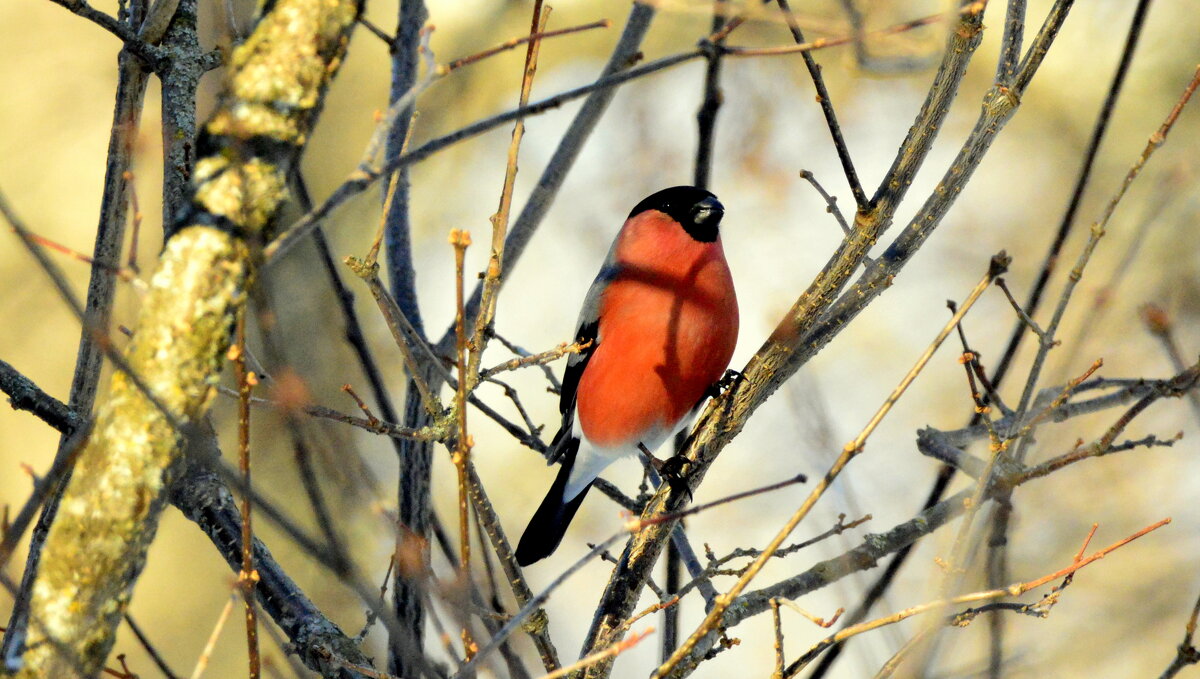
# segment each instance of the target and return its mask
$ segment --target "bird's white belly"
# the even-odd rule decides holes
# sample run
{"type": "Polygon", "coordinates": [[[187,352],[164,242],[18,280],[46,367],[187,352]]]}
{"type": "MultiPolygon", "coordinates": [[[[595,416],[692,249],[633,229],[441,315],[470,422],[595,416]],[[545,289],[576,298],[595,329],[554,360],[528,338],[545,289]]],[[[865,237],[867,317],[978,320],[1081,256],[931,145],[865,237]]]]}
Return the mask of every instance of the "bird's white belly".
{"type": "Polygon", "coordinates": [[[564,500],[572,499],[585,489],[600,473],[612,463],[625,456],[641,456],[637,445],[641,442],[652,454],[665,442],[690,425],[698,411],[699,406],[681,418],[671,429],[656,427],[643,433],[639,439],[616,446],[599,446],[592,443],[583,432],[577,414],[573,422],[571,435],[580,441],[578,451],[564,493],[564,500]]]}

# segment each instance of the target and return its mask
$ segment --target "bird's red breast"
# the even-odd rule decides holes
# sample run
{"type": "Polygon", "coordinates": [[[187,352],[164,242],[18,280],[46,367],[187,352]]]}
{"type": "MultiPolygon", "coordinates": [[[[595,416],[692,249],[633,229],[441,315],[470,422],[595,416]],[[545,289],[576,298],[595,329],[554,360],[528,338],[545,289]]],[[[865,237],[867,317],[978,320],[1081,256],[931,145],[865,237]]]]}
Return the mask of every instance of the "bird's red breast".
{"type": "Polygon", "coordinates": [[[598,345],[580,379],[577,404],[578,423],[592,444],[605,447],[636,444],[639,438],[656,428],[668,430],[697,405],[709,387],[721,378],[732,356],[738,334],[738,315],[736,297],[720,239],[704,243],[693,238],[674,219],[655,209],[632,216],[624,225],[615,246],[615,274],[600,300],[598,345]]]}

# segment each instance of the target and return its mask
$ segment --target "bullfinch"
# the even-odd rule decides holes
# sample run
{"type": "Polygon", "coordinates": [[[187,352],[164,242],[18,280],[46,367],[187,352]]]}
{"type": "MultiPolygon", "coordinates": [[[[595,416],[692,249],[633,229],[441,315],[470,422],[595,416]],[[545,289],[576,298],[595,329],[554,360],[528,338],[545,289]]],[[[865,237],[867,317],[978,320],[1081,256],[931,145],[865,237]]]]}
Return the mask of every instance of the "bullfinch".
{"type": "Polygon", "coordinates": [[[587,347],[568,358],[560,394],[561,426],[550,446],[549,462],[562,461],[557,477],[522,536],[515,555],[518,563],[526,566],[550,555],[559,545],[568,526],[598,474],[620,457],[651,452],[688,426],[725,371],[735,348],[739,323],[736,295],[718,229],[725,209],[713,194],[697,187],[681,186],[657,191],[636,205],[625,221],[584,300],[574,339],[587,347]]]}

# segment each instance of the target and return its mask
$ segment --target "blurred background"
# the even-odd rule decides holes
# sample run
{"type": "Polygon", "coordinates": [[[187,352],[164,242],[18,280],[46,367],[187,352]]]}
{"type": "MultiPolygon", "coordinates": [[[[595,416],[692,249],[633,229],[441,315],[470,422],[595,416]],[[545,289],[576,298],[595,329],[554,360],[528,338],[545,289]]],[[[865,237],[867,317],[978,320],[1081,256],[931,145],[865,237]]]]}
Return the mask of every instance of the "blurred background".
{"type": "MultiPolygon", "coordinates": [[[[1089,135],[1118,59],[1135,3],[1119,0],[1079,2],[1017,111],[948,217],[889,290],[766,404],[722,456],[694,499],[699,503],[801,473],[818,477],[869,418],[949,317],[945,301],[963,299],[999,249],[1014,257],[1007,279],[1019,300],[1026,298],[1069,197],[1089,135]]],[[[1083,571],[1048,618],[1009,617],[1007,677],[1156,676],[1171,660],[1200,587],[1196,460],[1197,418],[1184,399],[1158,402],[1128,429],[1127,437],[1185,435],[1180,444],[1088,461],[1019,489],[1010,544],[1013,580],[1030,580],[1068,565],[1092,523],[1099,523],[1094,549],[1169,515],[1175,522],[1083,571]]],[[[850,213],[853,203],[801,57],[726,58],[711,187],[726,206],[725,246],[741,299],[742,330],[732,367],[743,366],[835,248],[842,234],[823,201],[797,173],[809,169],[850,213]]],[[[691,182],[705,64],[694,61],[621,86],[500,298],[496,330],[534,353],[570,340],[577,308],[624,216],[639,199],[662,187],[691,182]]],[[[92,251],[116,79],[117,39],[47,0],[0,4],[0,187],[31,229],[72,249],[92,251]]],[[[1061,384],[1103,357],[1102,376],[1163,378],[1176,372],[1138,313],[1149,302],[1165,308],[1186,361],[1200,349],[1200,238],[1197,234],[1197,110],[1188,110],[1119,208],[1076,293],[1042,385],[1061,384]]],[[[756,587],[793,575],[911,517],[920,508],[939,465],[915,450],[919,427],[959,428],[972,410],[954,339],[935,358],[793,538],[806,539],[847,518],[873,517],[861,527],[769,565],[756,587]]],[[[481,270],[500,191],[511,127],[505,126],[442,152],[412,169],[413,252],[424,325],[435,339],[454,320],[452,227],[473,231],[467,271],[481,270]]],[[[1200,62],[1200,15],[1189,3],[1158,3],[1152,9],[1072,234],[1038,317],[1045,321],[1092,224],[1200,62]]],[[[873,59],[860,66],[847,46],[816,52],[863,184],[872,194],[925,96],[945,41],[945,22],[868,42],[873,59]]],[[[234,576],[196,528],[169,508],[130,609],[179,675],[188,675],[231,591],[234,576]]],[[[355,411],[340,385],[369,390],[342,336],[342,318],[310,244],[305,243],[265,277],[290,361],[320,405],[355,411]]],[[[312,424],[322,477],[358,565],[380,582],[394,543],[386,515],[395,509],[396,458],[388,440],[323,421],[312,424]]],[[[0,239],[0,356],[57,398],[68,396],[80,326],[11,231],[0,239]]],[[[318,201],[344,181],[357,162],[387,99],[390,63],[386,43],[359,28],[304,159],[304,173],[318,201]]],[[[515,106],[524,51],[519,48],[453,73],[420,98],[415,144],[515,106]]],[[[543,460],[473,412],[474,460],[511,538],[516,538],[554,476],[543,460]]],[[[614,26],[543,43],[534,100],[594,80],[621,31],[629,3],[580,1],[554,5],[551,30],[608,17],[614,26]]],[[[532,2],[429,2],[433,50],[441,64],[527,33],[532,2]]],[[[986,32],[936,146],[897,217],[901,224],[933,188],[976,119],[982,94],[992,81],[1005,6],[995,0],[985,14],[986,32]]],[[[698,515],[688,523],[693,544],[721,555],[736,547],[763,547],[809,490],[793,487],[698,515]]],[[[57,446],[57,434],[30,415],[0,408],[0,503],[20,507],[57,446]]],[[[256,410],[253,451],[260,490],[302,523],[314,527],[278,415],[256,410]]],[[[134,163],[138,201],[145,217],[137,252],[145,272],[161,247],[159,83],[151,80],[134,163]]],[[[262,520],[256,527],[294,579],[351,635],[365,622],[362,602],[262,520]]],[[[576,654],[612,565],[597,561],[584,568],[549,603],[552,636],[565,660],[576,654]]],[[[710,29],[712,5],[699,0],[663,1],[642,49],[647,60],[688,50],[710,29]]],[[[594,492],[555,557],[526,571],[535,592],[619,525],[618,507],[594,492]]],[[[954,530],[924,540],[876,615],[935,599],[954,530]]],[[[702,666],[695,676],[767,676],[774,662],[769,614],[730,630],[742,643],[702,666]]],[[[576,110],[578,101],[528,120],[513,208],[518,211],[576,110]]],[[[326,224],[336,257],[365,254],[379,221],[378,188],[337,209],[326,224]]],[[[972,677],[986,667],[987,625],[983,620],[944,634],[929,677],[972,677]]],[[[916,619],[856,638],[831,677],[869,677],[923,623],[916,619]]],[[[1016,317],[998,290],[989,290],[963,325],[989,370],[999,357],[1016,317]]],[[[404,389],[401,358],[364,287],[346,274],[373,349],[398,402],[404,389]]],[[[1030,456],[1038,462],[1100,436],[1122,412],[1117,410],[1044,428],[1030,456]]],[[[557,400],[536,368],[508,375],[547,441],[557,425],[557,400]]],[[[950,3],[931,0],[856,0],[870,28],[946,11],[950,3]]],[[[876,571],[843,580],[798,602],[819,617],[856,605],[876,571]]],[[[808,38],[844,36],[850,31],[840,3],[821,0],[795,6],[808,38]]],[[[207,676],[235,676],[245,670],[244,631],[236,615],[218,640],[207,676]]],[[[767,46],[792,43],[776,11],[756,10],[729,44],[767,46]]],[[[449,455],[435,448],[435,509],[451,524],[456,500],[449,455]]],[[[792,659],[828,633],[784,610],[786,649],[792,659]]],[[[642,676],[658,661],[657,635],[621,656],[613,676],[642,676]]],[[[229,21],[220,3],[202,3],[201,34],[206,46],[230,45],[229,21]]],[[[116,647],[143,678],[157,673],[125,629],[116,647]]],[[[1034,352],[1028,340],[1002,392],[1015,403],[1034,352]]],[[[613,465],[606,477],[634,496],[642,476],[637,463],[613,465]]],[[[236,403],[220,396],[214,410],[230,456],[236,403]]],[[[114,322],[131,325],[139,295],[129,285],[119,289],[114,322]]],[[[394,30],[397,3],[375,0],[366,13],[375,24],[394,30]]],[[[210,110],[223,75],[216,70],[201,85],[200,120],[210,110]]],[[[519,417],[500,388],[483,386],[480,397],[513,419],[519,417]]],[[[86,291],[87,265],[58,258],[79,295],[86,291]]],[[[702,601],[682,603],[685,635],[703,618],[702,601]]],[[[1026,33],[1030,39],[1051,3],[1032,0],[1026,33]]],[[[245,28],[252,8],[235,2],[235,23],[245,28]]],[[[381,631],[374,630],[368,651],[382,663],[381,631]]],[[[18,553],[5,572],[18,580],[24,556],[18,553]]],[[[497,344],[485,365],[510,357],[497,344]]],[[[976,567],[965,587],[984,586],[976,567]]],[[[0,615],[12,601],[0,591],[0,615]]]]}

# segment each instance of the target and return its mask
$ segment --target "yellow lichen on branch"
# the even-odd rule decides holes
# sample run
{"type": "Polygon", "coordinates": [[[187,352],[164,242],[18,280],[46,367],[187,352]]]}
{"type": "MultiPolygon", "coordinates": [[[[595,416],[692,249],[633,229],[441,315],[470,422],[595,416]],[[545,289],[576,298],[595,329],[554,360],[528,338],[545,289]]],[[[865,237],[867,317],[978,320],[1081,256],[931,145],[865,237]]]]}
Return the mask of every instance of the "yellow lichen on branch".
{"type": "Polygon", "coordinates": [[[206,127],[208,134],[247,138],[264,136],[298,145],[304,144],[324,94],[324,88],[342,62],[349,30],[359,13],[359,3],[350,1],[293,0],[275,4],[269,16],[260,23],[252,35],[232,52],[229,66],[233,74],[223,99],[223,105],[213,116],[206,127]]]}
{"type": "Polygon", "coordinates": [[[227,88],[198,145],[212,153],[198,160],[193,176],[192,203],[171,230],[122,362],[112,379],[109,398],[99,409],[47,539],[33,591],[26,649],[19,677],[89,678],[100,672],[156,531],[170,477],[188,428],[208,413],[236,319],[243,311],[253,267],[252,250],[246,239],[261,236],[285,197],[286,178],[316,120],[325,90],[340,64],[361,4],[352,0],[277,0],[249,38],[231,54],[227,88]]]}
{"type": "Polygon", "coordinates": [[[33,594],[23,677],[59,677],[92,676],[108,655],[116,628],[140,572],[163,505],[169,473],[178,456],[180,435],[171,419],[183,424],[202,416],[212,400],[230,327],[243,302],[248,258],[245,243],[214,229],[192,226],[170,240],[151,283],[126,359],[140,382],[154,394],[156,405],[124,371],[114,373],[108,400],[98,410],[94,429],[82,450],[45,545],[33,594]],[[186,325],[164,319],[187,319],[186,325]]]}

